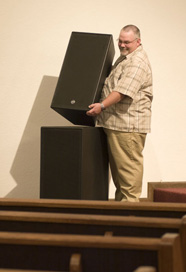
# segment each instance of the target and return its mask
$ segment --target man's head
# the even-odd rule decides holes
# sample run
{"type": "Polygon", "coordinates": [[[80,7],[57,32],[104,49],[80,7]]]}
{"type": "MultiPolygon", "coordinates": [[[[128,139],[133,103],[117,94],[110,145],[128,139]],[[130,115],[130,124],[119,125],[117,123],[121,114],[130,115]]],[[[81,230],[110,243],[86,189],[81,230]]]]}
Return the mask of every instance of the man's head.
{"type": "Polygon", "coordinates": [[[141,43],[140,35],[140,31],[136,26],[132,25],[127,25],[121,29],[120,34],[118,40],[118,46],[120,50],[121,54],[121,55],[125,55],[125,56],[133,52],[141,43]]]}

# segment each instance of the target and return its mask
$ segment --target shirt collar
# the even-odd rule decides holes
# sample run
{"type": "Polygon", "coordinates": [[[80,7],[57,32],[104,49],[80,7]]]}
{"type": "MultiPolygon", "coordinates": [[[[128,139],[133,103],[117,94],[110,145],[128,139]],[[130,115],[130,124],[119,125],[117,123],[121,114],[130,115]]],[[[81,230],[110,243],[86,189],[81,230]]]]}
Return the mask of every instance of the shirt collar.
{"type": "Polygon", "coordinates": [[[142,51],[143,48],[141,44],[140,46],[139,46],[132,52],[126,56],[126,59],[129,59],[138,52],[142,51]]]}
{"type": "Polygon", "coordinates": [[[130,59],[135,53],[136,55],[136,52],[138,52],[142,51],[143,48],[141,44],[140,46],[135,49],[137,50],[135,50],[131,53],[126,56],[124,55],[120,55],[119,57],[116,61],[112,67],[112,69],[116,68],[117,65],[121,62],[126,59],[130,59]]]}

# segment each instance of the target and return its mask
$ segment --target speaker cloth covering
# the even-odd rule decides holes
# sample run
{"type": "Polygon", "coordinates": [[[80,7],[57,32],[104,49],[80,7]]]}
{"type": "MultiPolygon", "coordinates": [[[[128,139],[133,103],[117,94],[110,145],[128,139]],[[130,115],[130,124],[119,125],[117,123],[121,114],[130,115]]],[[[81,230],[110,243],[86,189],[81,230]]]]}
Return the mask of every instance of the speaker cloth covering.
{"type": "Polygon", "coordinates": [[[71,199],[104,200],[108,200],[108,158],[106,137],[102,128],[88,127],[41,127],[41,166],[40,189],[40,198],[61,199],[71,199]]]}
{"type": "Polygon", "coordinates": [[[77,32],[72,32],[58,80],[56,88],[51,105],[51,108],[76,125],[81,125],[94,126],[94,119],[85,115],[89,105],[96,102],[99,102],[104,82],[110,71],[115,52],[112,35],[108,34],[101,34],[77,32]]]}

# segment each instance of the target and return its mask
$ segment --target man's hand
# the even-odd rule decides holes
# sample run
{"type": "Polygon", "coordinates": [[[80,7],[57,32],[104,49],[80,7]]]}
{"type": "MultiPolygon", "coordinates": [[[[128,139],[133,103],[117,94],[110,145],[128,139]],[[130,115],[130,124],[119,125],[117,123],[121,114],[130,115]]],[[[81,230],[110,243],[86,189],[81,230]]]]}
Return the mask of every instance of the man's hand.
{"type": "MultiPolygon", "coordinates": [[[[124,99],[124,94],[120,93],[116,91],[112,91],[104,101],[102,101],[102,103],[104,106],[104,108],[106,108],[116,103],[117,103],[123,99],[124,99]]],[[[96,116],[101,113],[102,110],[101,105],[100,103],[95,103],[90,105],[89,106],[90,110],[85,113],[89,116],[96,116]]]]}
{"type": "Polygon", "coordinates": [[[85,113],[89,116],[96,116],[101,113],[102,109],[101,108],[101,104],[99,103],[96,103],[89,105],[90,110],[85,113]]]}

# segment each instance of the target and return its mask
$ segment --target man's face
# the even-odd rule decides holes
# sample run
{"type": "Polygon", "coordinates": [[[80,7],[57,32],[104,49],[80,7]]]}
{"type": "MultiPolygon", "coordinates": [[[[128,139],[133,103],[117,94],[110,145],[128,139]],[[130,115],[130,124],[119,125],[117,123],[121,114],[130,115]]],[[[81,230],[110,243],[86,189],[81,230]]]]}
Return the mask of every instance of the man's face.
{"type": "Polygon", "coordinates": [[[120,50],[121,54],[126,56],[131,53],[140,45],[141,41],[138,37],[137,39],[135,35],[133,32],[134,31],[127,31],[121,30],[118,41],[118,46],[120,50]]]}

